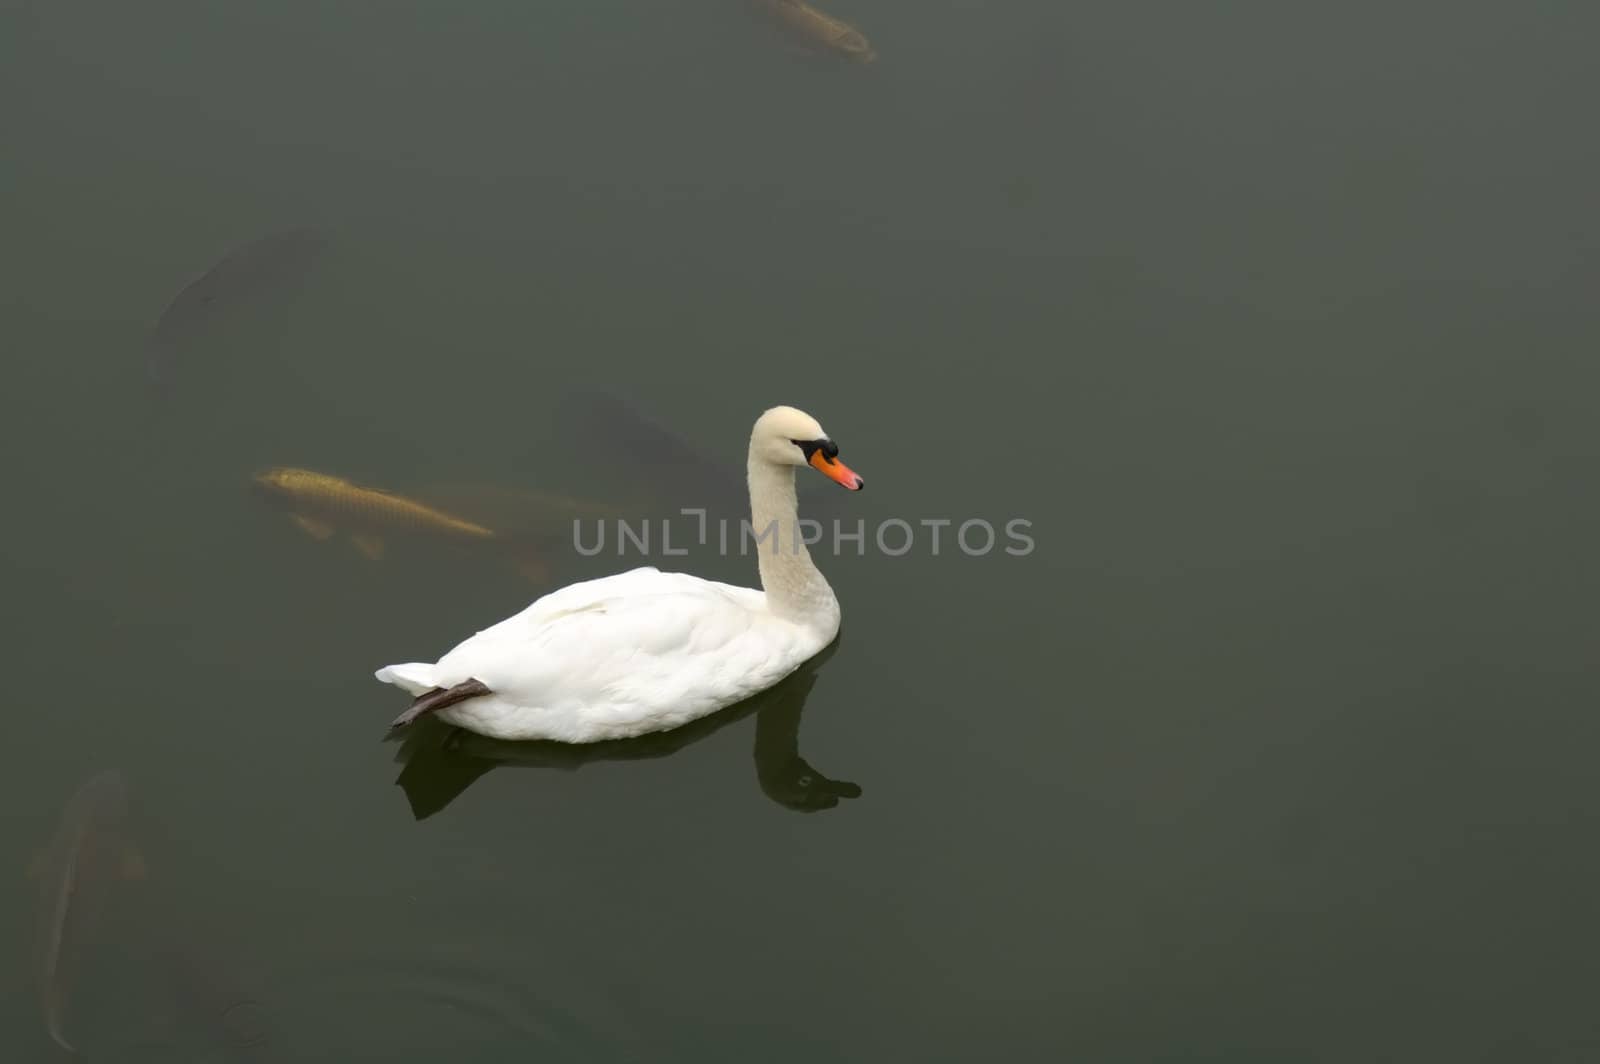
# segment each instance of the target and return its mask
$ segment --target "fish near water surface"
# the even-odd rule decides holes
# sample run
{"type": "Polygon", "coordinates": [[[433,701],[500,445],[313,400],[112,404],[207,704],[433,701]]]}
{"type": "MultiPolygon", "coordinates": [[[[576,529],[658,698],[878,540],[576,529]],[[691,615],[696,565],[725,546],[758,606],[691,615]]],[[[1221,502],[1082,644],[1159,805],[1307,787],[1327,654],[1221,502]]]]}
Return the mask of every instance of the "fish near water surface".
{"type": "Polygon", "coordinates": [[[35,869],[38,885],[36,963],[35,970],[47,1032],[56,1045],[70,1052],[78,1052],[63,1032],[69,988],[89,937],[119,880],[142,877],[142,863],[128,834],[127,788],[121,774],[113,771],[98,774],[81,787],[65,806],[57,833],[35,869]]]}
{"type": "Polygon", "coordinates": [[[156,383],[166,383],[171,377],[184,342],[201,330],[217,315],[266,291],[299,281],[325,250],[330,240],[319,230],[301,227],[271,233],[235,248],[184,287],[167,305],[151,330],[148,372],[156,383]]]}
{"type": "Polygon", "coordinates": [[[800,0],[757,0],[774,19],[784,26],[789,32],[810,46],[824,49],[859,62],[870,63],[876,60],[877,54],[865,36],[853,26],[800,0]]]}
{"type": "Polygon", "coordinates": [[[399,530],[473,540],[491,540],[497,537],[494,530],[407,497],[380,489],[359,485],[340,477],[301,468],[275,467],[257,475],[254,482],[263,493],[287,508],[293,521],[306,533],[319,540],[329,539],[340,529],[347,531],[360,551],[375,561],[385,553],[384,532],[399,530]]]}

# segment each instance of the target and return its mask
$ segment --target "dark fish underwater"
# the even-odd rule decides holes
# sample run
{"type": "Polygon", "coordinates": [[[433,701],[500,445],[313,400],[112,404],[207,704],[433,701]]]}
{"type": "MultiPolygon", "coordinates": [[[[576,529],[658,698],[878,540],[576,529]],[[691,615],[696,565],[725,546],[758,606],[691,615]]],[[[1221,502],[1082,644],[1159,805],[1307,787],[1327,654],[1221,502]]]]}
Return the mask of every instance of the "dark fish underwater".
{"type": "Polygon", "coordinates": [[[174,911],[155,921],[162,943],[158,953],[157,973],[163,971],[183,1022],[196,1028],[193,1033],[204,1048],[220,1050],[230,1059],[262,1061],[276,1057],[277,1031],[270,1015],[254,995],[250,981],[240,974],[238,960],[211,929],[195,923],[180,912],[174,911]]]}
{"type": "Polygon", "coordinates": [[[328,235],[316,229],[299,227],[275,232],[235,248],[183,288],[164,309],[150,332],[147,370],[157,384],[169,383],[185,344],[225,311],[302,280],[329,245],[328,235]]]}
{"type": "MultiPolygon", "coordinates": [[[[558,414],[576,442],[599,468],[590,471],[619,482],[609,485],[608,497],[614,499],[614,508],[630,519],[680,517],[682,507],[704,508],[713,527],[718,520],[731,521],[736,536],[738,522],[750,515],[744,467],[708,457],[681,435],[624,399],[601,389],[589,388],[570,392],[563,400],[558,414]]],[[[817,485],[804,484],[797,487],[810,516],[827,522],[843,512],[835,491],[820,490],[817,485]]]]}

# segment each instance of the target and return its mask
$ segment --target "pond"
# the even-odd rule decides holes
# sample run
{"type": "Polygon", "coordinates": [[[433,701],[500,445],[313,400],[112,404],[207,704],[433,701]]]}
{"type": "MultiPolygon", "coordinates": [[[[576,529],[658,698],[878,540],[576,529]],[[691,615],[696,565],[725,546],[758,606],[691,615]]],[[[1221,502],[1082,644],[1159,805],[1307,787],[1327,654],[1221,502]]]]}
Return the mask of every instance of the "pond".
{"type": "Polygon", "coordinates": [[[1600,1055],[1592,989],[1600,887],[1596,646],[1600,234],[1594,10],[1427,1],[1398,8],[818,0],[810,9],[860,32],[872,59],[776,0],[584,5],[62,4],[0,1],[7,514],[3,551],[11,756],[0,844],[15,854],[0,1032],[31,1061],[74,1047],[93,1060],[471,1061],[1589,1061],[1600,1055]],[[743,465],[754,419],[778,403],[813,414],[869,487],[853,494],[800,468],[800,516],[819,522],[811,552],[842,606],[840,639],[765,694],[671,732],[591,746],[496,741],[429,719],[390,735],[408,697],[372,678],[387,663],[425,661],[557,587],[647,564],[754,587],[743,465]],[[317,473],[332,502],[272,486],[272,470],[317,473]]]}

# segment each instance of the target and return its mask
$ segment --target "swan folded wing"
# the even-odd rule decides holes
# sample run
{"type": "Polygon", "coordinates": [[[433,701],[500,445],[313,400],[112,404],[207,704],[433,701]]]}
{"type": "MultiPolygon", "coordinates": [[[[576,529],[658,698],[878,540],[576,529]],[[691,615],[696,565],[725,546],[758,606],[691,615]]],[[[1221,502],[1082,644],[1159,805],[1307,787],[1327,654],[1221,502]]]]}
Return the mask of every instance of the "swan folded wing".
{"type": "Polygon", "coordinates": [[[609,704],[623,715],[642,705],[660,706],[688,699],[701,702],[706,691],[717,701],[738,700],[749,681],[772,671],[772,659],[786,655],[787,626],[772,625],[759,592],[688,578],[684,580],[653,581],[654,589],[585,599],[570,598],[557,610],[526,611],[470,638],[439,661],[434,677],[441,685],[479,679],[500,698],[518,705],[559,711],[584,706],[592,713],[609,704]]]}
{"type": "Polygon", "coordinates": [[[577,583],[545,595],[520,612],[477,633],[448,653],[438,664],[443,665],[470,646],[513,652],[535,640],[545,627],[570,616],[631,610],[657,596],[664,594],[703,595],[710,602],[717,601],[714,591],[749,609],[764,609],[764,595],[754,590],[708,581],[679,573],[663,573],[653,567],[642,567],[624,573],[577,583]]]}

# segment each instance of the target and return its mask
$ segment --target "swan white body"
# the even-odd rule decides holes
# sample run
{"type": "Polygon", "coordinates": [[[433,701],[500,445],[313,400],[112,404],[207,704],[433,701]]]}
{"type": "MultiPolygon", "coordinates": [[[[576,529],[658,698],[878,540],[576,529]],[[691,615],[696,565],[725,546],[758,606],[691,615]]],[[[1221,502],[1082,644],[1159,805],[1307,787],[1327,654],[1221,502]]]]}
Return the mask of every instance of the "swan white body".
{"type": "Polygon", "coordinates": [[[751,437],[749,466],[753,527],[758,533],[775,522],[776,539],[758,544],[762,591],[647,567],[568,586],[544,596],[519,613],[473,635],[435,662],[392,665],[377,671],[377,678],[419,696],[478,680],[488,691],[436,710],[441,720],[498,739],[549,739],[575,744],[629,737],[676,727],[731,705],[779,682],[832,641],[840,626],[840,609],[834,594],[794,536],[797,526],[793,468],[809,463],[847,487],[860,488],[861,480],[836,460],[837,450],[812,418],[793,408],[778,407],[762,415],[751,437]]]}

